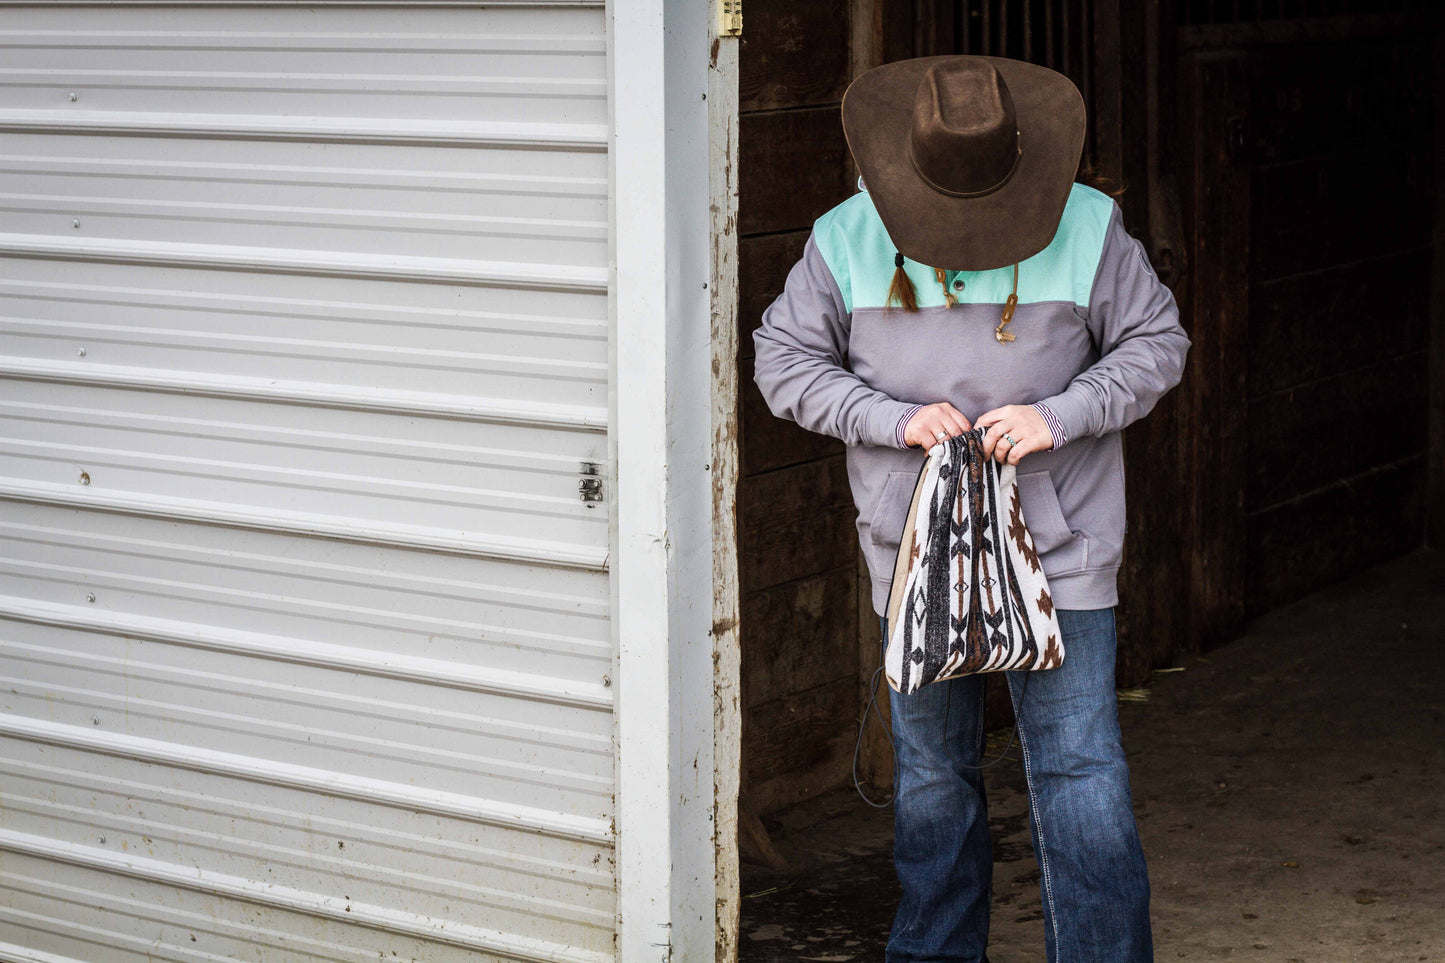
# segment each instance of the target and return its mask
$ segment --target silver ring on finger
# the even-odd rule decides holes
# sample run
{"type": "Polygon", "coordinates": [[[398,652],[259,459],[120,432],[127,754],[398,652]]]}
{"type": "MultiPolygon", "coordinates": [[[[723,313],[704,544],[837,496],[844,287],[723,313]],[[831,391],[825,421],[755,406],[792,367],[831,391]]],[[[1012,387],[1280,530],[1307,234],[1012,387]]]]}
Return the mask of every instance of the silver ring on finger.
{"type": "Polygon", "coordinates": [[[939,441],[945,440],[948,436],[946,432],[942,431],[936,431],[935,436],[939,441]]]}
{"type": "Polygon", "coordinates": [[[1006,433],[1002,436],[1004,440],[1009,442],[1011,446],[1016,446],[1017,442],[1010,434],[1006,433]]]}

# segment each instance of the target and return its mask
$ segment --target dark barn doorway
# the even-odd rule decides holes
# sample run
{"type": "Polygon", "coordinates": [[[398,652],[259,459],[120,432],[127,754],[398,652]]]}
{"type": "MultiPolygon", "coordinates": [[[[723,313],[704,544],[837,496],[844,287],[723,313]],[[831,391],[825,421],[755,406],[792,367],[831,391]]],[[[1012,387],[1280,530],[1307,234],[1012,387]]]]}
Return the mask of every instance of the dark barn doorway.
{"type": "MultiPolygon", "coordinates": [[[[851,787],[855,744],[878,645],[840,443],[772,417],[752,381],[752,331],[801,251],[813,220],[856,189],[837,109],[850,78],[880,62],[940,52],[990,53],[1032,60],[1066,72],[1085,94],[1092,121],[1084,159],[1125,186],[1124,217],[1177,297],[1193,346],[1184,381],[1124,436],[1131,520],[1120,582],[1118,687],[1127,691],[1164,691],[1162,669],[1195,666],[1167,679],[1171,697],[1127,708],[1142,726],[1165,702],[1207,718],[1211,703],[1187,693],[1201,662],[1243,643],[1283,656],[1282,611],[1315,625],[1323,598],[1357,598],[1357,585],[1382,587],[1380,573],[1445,543],[1445,283],[1442,125],[1434,121],[1445,74],[1439,3],[1233,3],[1137,4],[1084,0],[1031,3],[855,0],[845,6],[752,0],[742,41],[740,174],[741,464],[739,507],[744,707],[740,847],[744,860],[741,959],[820,958],[880,959],[875,906],[896,900],[887,844],[892,810],[870,810],[851,787]],[[873,936],[839,933],[811,942],[767,913],[791,900],[813,918],[872,918],[873,936]],[[797,895],[801,873],[835,867],[823,907],[797,895]],[[798,854],[821,852],[839,857],[809,862],[798,854]]],[[[1022,779],[999,776],[998,834],[1021,868],[1030,864],[1024,808],[1009,808],[1022,779]]],[[[891,791],[891,750],[875,719],[865,730],[858,768],[874,798],[891,791]]],[[[1423,627],[1442,602],[1437,576],[1425,576],[1416,593],[1390,604],[1412,615],[1385,621],[1423,627]]],[[[1008,699],[995,684],[989,697],[991,726],[1009,727],[1008,699]]],[[[1017,895],[1034,885],[1023,868],[1003,878],[1017,895]]]]}

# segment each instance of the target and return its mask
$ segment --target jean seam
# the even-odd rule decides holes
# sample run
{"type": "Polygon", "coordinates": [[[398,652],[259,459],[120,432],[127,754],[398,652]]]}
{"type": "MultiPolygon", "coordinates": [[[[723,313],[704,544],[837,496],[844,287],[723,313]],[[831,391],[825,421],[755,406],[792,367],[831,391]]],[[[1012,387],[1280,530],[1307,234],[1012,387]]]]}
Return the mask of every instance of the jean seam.
{"type": "MultiPolygon", "coordinates": [[[[986,680],[981,678],[978,682],[978,698],[976,707],[974,741],[976,749],[976,764],[981,765],[985,764],[986,741],[985,711],[986,680]]],[[[993,900],[992,865],[989,865],[984,880],[985,905],[991,908],[993,900]]],[[[982,771],[978,769],[981,797],[985,794],[982,771]]],[[[988,939],[985,935],[982,959],[987,962],[987,949],[988,939]]],[[[987,827],[986,806],[983,806],[985,827],[987,827]]]]}
{"type": "Polygon", "coordinates": [[[1013,680],[1009,677],[1008,684],[1018,723],[1018,736],[1022,752],[1031,812],[1035,821],[1039,842],[1038,858],[1049,910],[1049,925],[1053,929],[1056,957],[1051,963],[1060,963],[1058,958],[1062,951],[1058,927],[1058,916],[1049,867],[1045,832],[1035,791],[1025,728],[1022,722],[1022,707],[1014,689],[1013,680]]]}
{"type": "Polygon", "coordinates": [[[979,764],[984,762],[986,748],[984,718],[984,692],[986,684],[984,680],[980,680],[978,684],[978,691],[979,695],[974,720],[975,724],[972,738],[976,749],[976,758],[979,764]]]}

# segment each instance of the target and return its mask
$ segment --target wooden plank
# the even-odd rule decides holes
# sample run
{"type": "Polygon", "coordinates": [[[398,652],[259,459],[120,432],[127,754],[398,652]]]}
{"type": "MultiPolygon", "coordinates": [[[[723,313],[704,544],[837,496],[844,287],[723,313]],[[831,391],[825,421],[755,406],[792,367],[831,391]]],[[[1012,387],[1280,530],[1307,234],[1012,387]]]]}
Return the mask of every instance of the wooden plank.
{"type": "MultiPolygon", "coordinates": [[[[827,734],[827,730],[820,730],[820,737],[827,739],[814,761],[806,767],[782,772],[759,780],[754,795],[760,812],[764,814],[779,812],[835,788],[849,784],[851,777],[851,763],[854,746],[851,736],[841,732],[827,734]]],[[[877,797],[878,791],[874,790],[869,798],[877,797]]]]}
{"type": "Polygon", "coordinates": [[[1184,448],[1178,489],[1186,504],[1180,539],[1187,553],[1188,612],[1184,649],[1193,652],[1234,636],[1243,619],[1244,585],[1246,443],[1244,418],[1247,383],[1248,242],[1250,183],[1248,168],[1231,156],[1230,135],[1244,120],[1248,94],[1242,55],[1191,54],[1180,65],[1186,111],[1181,119],[1187,148],[1181,155],[1188,163],[1181,182],[1191,272],[1181,302],[1183,320],[1192,342],[1190,357],[1178,388],[1184,448]]]}
{"type": "Polygon", "coordinates": [[[740,423],[738,351],[739,277],[737,219],[739,39],[718,36],[718,23],[714,17],[708,80],[710,147],[709,173],[711,261],[712,436],[709,469],[712,478],[713,604],[711,632],[713,675],[713,799],[715,963],[737,963],[741,900],[739,862],[741,775],[741,749],[746,712],[742,705],[742,652],[737,497],[740,464],[740,423]]]}
{"type": "Polygon", "coordinates": [[[849,723],[855,714],[856,682],[851,672],[847,677],[750,708],[750,722],[744,744],[744,758],[749,769],[751,797],[759,813],[771,812],[841,784],[848,778],[856,732],[849,723]]]}
{"type": "Polygon", "coordinates": [[[751,592],[795,579],[832,570],[853,556],[858,537],[855,523],[857,514],[847,480],[845,462],[841,455],[744,478],[739,486],[740,533],[743,592],[751,592]]]}
{"type": "Polygon", "coordinates": [[[841,455],[846,450],[843,442],[830,436],[804,429],[792,421],[774,416],[767,406],[753,377],[753,364],[749,361],[744,363],[741,386],[742,452],[742,475],[751,476],[804,462],[841,455]]]}
{"type": "MultiPolygon", "coordinates": [[[[1127,226],[1144,243],[1161,278],[1184,297],[1181,279],[1185,248],[1176,183],[1179,112],[1175,57],[1172,46],[1176,11],[1173,6],[1111,3],[1094,8],[1095,35],[1106,34],[1108,43],[1095,45],[1094,89],[1096,154],[1105,171],[1131,186],[1119,199],[1127,226]]],[[[1126,428],[1123,437],[1128,522],[1119,580],[1120,601],[1116,613],[1119,642],[1115,674],[1120,687],[1141,684],[1156,665],[1165,664],[1190,638],[1186,608],[1177,602],[1189,593],[1186,560],[1178,542],[1185,512],[1178,475],[1185,449],[1181,427],[1188,397],[1175,390],[1165,395],[1147,417],[1126,428]]]]}
{"type": "Polygon", "coordinates": [[[738,318],[740,327],[739,356],[741,360],[751,359],[755,353],[753,334],[760,325],[763,312],[783,290],[788,274],[801,256],[811,230],[743,238],[739,244],[739,273],[746,281],[742,288],[738,318]]]}
{"type": "Polygon", "coordinates": [[[1432,9],[1389,12],[1333,13],[1329,16],[1291,17],[1256,20],[1246,19],[1233,23],[1203,23],[1182,25],[1178,31],[1179,50],[1213,50],[1282,45],[1297,46],[1347,38],[1358,40],[1378,37],[1427,36],[1438,32],[1438,12],[1432,9]]]}
{"type": "MultiPolygon", "coordinates": [[[[765,514],[756,528],[748,518],[749,531],[744,535],[744,553],[741,567],[743,590],[751,591],[826,571],[857,542],[856,531],[851,524],[856,514],[851,507],[843,510],[818,509],[787,514],[776,512],[765,514]],[[786,549],[793,549],[793,554],[779,554],[786,549]]],[[[743,485],[739,489],[746,498],[749,486],[743,485]]]]}
{"type": "Polygon", "coordinates": [[[1248,358],[1250,398],[1255,398],[1309,381],[1324,378],[1426,347],[1429,336],[1429,301],[1421,296],[1430,283],[1432,251],[1426,247],[1306,275],[1252,285],[1249,311],[1248,358]]]}
{"type": "Polygon", "coordinates": [[[850,638],[855,628],[857,591],[852,552],[837,558],[839,565],[829,570],[750,593],[743,599],[743,617],[752,628],[750,648],[743,667],[748,679],[748,709],[795,693],[855,675],[857,663],[840,641],[850,638]]]}
{"type": "Polygon", "coordinates": [[[883,57],[883,25],[885,12],[888,5],[887,0],[848,0],[850,24],[849,39],[849,81],[885,61],[883,57]]]}
{"type": "MultiPolygon", "coordinates": [[[[1130,16],[1121,16],[1120,0],[1092,0],[1092,45],[1091,96],[1088,103],[1090,158],[1102,170],[1132,180],[1138,155],[1131,147],[1144,147],[1140,139],[1131,136],[1147,105],[1148,91],[1141,89],[1144,60],[1133,47],[1126,58],[1123,30],[1133,24],[1134,15],[1143,12],[1140,4],[1128,4],[1130,16]]],[[[1147,203],[1146,191],[1129,191],[1118,200],[1125,209],[1126,224],[1136,224],[1140,205],[1147,203]]]]}
{"type": "Polygon", "coordinates": [[[1189,592],[1187,556],[1180,551],[1180,533],[1187,506],[1174,470],[1186,458],[1187,441],[1180,429],[1187,397],[1177,389],[1163,396],[1149,415],[1125,429],[1123,436],[1127,527],[1118,581],[1120,600],[1115,612],[1118,641],[1115,682],[1123,688],[1144,683],[1155,666],[1166,664],[1190,637],[1187,607],[1178,604],[1189,592]]]}
{"type": "Polygon", "coordinates": [[[847,5],[765,3],[748,7],[742,58],[740,148],[739,264],[741,287],[738,327],[743,482],[739,486],[746,641],[744,687],[749,736],[744,738],[747,804],[763,813],[841,783],[851,761],[857,653],[856,514],[846,476],[843,442],[771,415],[753,379],[753,332],[800,255],[814,219],[855,191],[856,174],[839,123],[838,102],[852,77],[885,58],[887,8],[905,8],[899,0],[851,0],[847,5]],[[783,704],[822,706],[810,721],[773,740],[774,711],[783,704]],[[845,666],[843,677],[831,679],[830,699],[817,700],[830,666],[845,666]]]}
{"type": "Polygon", "coordinates": [[[860,545],[855,552],[854,576],[857,625],[858,658],[857,662],[859,718],[863,727],[862,743],[858,750],[859,779],[865,783],[864,788],[875,802],[880,801],[891,792],[893,784],[893,753],[889,737],[891,729],[890,688],[883,674],[874,675],[882,664],[883,644],[878,616],[872,606],[870,574],[860,545]],[[871,688],[875,709],[867,709],[871,688]]]}
{"type": "Polygon", "coordinates": [[[1424,457],[1417,455],[1341,482],[1249,518],[1246,574],[1250,584],[1246,616],[1250,618],[1303,596],[1335,580],[1418,547],[1424,515],[1425,474],[1424,457]]]}
{"type": "Polygon", "coordinates": [[[1288,51],[1262,51],[1249,57],[1248,106],[1251,123],[1247,152],[1255,164],[1274,164],[1327,154],[1352,144],[1381,147],[1415,142],[1430,130],[1429,36],[1403,36],[1366,40],[1349,39],[1319,43],[1288,51]]]}
{"type": "Polygon", "coordinates": [[[777,0],[748,0],[745,11],[746,28],[742,38],[739,95],[741,110],[747,111],[839,103],[849,80],[850,28],[848,6],[823,3],[788,3],[777,0]]]}
{"type": "MultiPolygon", "coordinates": [[[[887,681],[880,675],[874,680],[874,672],[881,663],[882,647],[877,614],[873,611],[870,573],[861,546],[856,546],[854,563],[858,684],[857,704],[863,730],[858,752],[858,776],[870,798],[878,803],[887,798],[893,787],[894,757],[888,733],[891,722],[887,681]],[[874,708],[868,710],[871,685],[874,708]]],[[[852,11],[852,52],[851,73],[855,77],[882,63],[908,56],[911,52],[889,56],[890,45],[901,35],[896,21],[912,17],[913,4],[890,0],[850,0],[852,11]]],[[[856,165],[850,165],[850,181],[856,178],[856,165]]],[[[849,758],[848,779],[852,779],[852,762],[849,758]]]]}
{"type": "Polygon", "coordinates": [[[1251,279],[1264,281],[1387,256],[1419,248],[1429,243],[1432,213],[1430,201],[1434,186],[1427,177],[1428,143],[1418,141],[1394,144],[1388,151],[1376,144],[1350,142],[1329,154],[1255,171],[1253,186],[1254,206],[1251,223],[1251,279]]]}
{"type": "Polygon", "coordinates": [[[875,0],[883,7],[878,34],[878,63],[886,63],[911,57],[923,55],[927,52],[915,48],[913,36],[913,0],[875,0]]]}
{"type": "MultiPolygon", "coordinates": [[[[1432,180],[1436,187],[1432,205],[1434,213],[1431,276],[1429,355],[1429,392],[1427,480],[1425,543],[1435,548],[1445,548],[1445,188],[1440,187],[1445,184],[1445,122],[1434,123],[1433,155],[1434,165],[1432,180]]],[[[1437,32],[1434,37],[1432,85],[1433,102],[1438,105],[1445,104],[1445,34],[1437,32]]]]}
{"type": "Polygon", "coordinates": [[[850,157],[843,134],[837,105],[743,115],[740,124],[740,227],[743,235],[807,229],[822,214],[855,192],[856,185],[850,174],[850,157]]]}
{"type": "Polygon", "coordinates": [[[954,4],[945,0],[915,0],[912,6],[913,47],[915,56],[951,54],[957,51],[959,39],[955,33],[954,14],[954,4]]]}
{"type": "Polygon", "coordinates": [[[1404,355],[1263,396],[1250,402],[1246,419],[1249,438],[1249,471],[1245,510],[1253,513],[1379,466],[1424,453],[1427,443],[1428,356],[1422,349],[1404,355]]]}

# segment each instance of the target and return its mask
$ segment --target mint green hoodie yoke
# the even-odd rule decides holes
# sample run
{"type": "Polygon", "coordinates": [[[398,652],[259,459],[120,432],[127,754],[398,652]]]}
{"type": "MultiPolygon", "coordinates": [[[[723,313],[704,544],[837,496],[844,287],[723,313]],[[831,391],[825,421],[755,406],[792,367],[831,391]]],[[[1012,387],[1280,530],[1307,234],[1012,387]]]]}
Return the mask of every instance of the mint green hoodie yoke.
{"type": "MultiPolygon", "coordinates": [[[[1051,243],[1041,252],[1019,263],[1019,304],[1059,301],[1087,308],[1096,267],[1099,263],[1114,201],[1099,191],[1076,184],[1060,221],[1070,229],[1057,231],[1051,243]]],[[[867,192],[860,192],[818,218],[812,232],[821,254],[840,290],[846,310],[882,309],[895,268],[895,250],[867,192]]],[[[935,277],[936,266],[949,270],[949,279],[965,281],[963,290],[950,289],[960,304],[998,304],[1001,308],[1012,289],[1012,265],[982,272],[958,271],[947,265],[926,266],[905,257],[904,268],[916,288],[919,307],[945,307],[944,290],[935,277]]]]}
{"type": "Polygon", "coordinates": [[[909,500],[926,451],[896,446],[895,423],[915,405],[950,401],[969,421],[1000,405],[1044,402],[1062,424],[1067,440],[1061,447],[1024,456],[1017,467],[1021,503],[1057,608],[1085,609],[1115,606],[1126,521],[1121,429],[1144,415],[1180,380],[1189,345],[1172,293],[1154,273],[1141,244],[1125,231],[1118,202],[1093,188],[1075,183],[1055,236],[1044,250],[1019,264],[1018,306],[1009,328],[1018,340],[1002,345],[993,336],[1012,285],[1012,266],[981,272],[949,271],[950,289],[959,303],[948,308],[933,266],[904,261],[921,305],[917,313],[883,306],[894,269],[895,250],[866,192],[858,193],[817,219],[800,259],[754,333],[756,381],[772,414],[844,441],[859,538],[871,576],[873,609],[884,614],[909,500]]]}

